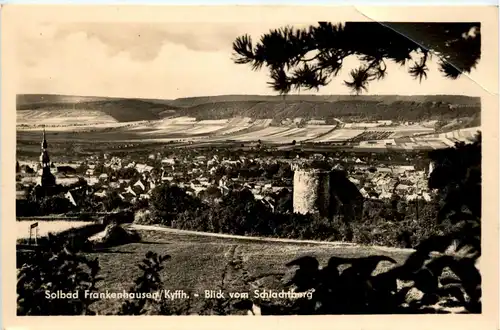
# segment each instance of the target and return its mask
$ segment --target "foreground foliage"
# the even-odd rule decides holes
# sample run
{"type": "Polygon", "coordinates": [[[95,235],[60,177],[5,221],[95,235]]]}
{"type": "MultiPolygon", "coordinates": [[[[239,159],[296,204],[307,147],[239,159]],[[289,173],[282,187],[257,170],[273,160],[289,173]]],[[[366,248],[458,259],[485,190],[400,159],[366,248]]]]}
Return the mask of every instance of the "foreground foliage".
{"type": "Polygon", "coordinates": [[[402,66],[409,64],[408,75],[420,80],[427,78],[429,59],[433,56],[438,59],[439,71],[447,78],[456,79],[464,72],[468,73],[478,64],[481,53],[480,23],[412,23],[348,22],[344,24],[334,24],[327,22],[319,22],[316,26],[300,29],[296,29],[288,26],[272,30],[262,36],[255,45],[249,35],[240,36],[233,42],[234,62],[238,64],[249,64],[254,71],[265,67],[269,70],[271,79],[270,87],[284,95],[295,89],[317,89],[328,84],[341,70],[345,59],[352,55],[361,62],[359,67],[350,71],[350,80],[343,82],[347,87],[357,93],[368,90],[369,83],[386,78],[387,72],[387,62],[392,62],[402,66]]]}
{"type": "Polygon", "coordinates": [[[100,269],[98,259],[90,259],[75,253],[69,248],[67,242],[49,234],[48,243],[35,251],[18,271],[17,292],[17,315],[92,315],[96,314],[89,307],[95,300],[88,297],[85,293],[97,292],[96,285],[100,279],[98,273],[100,269]],[[76,293],[77,297],[65,298],[47,298],[46,293],[76,293]]]}
{"type": "Polygon", "coordinates": [[[374,271],[381,262],[396,264],[394,260],[383,255],[376,255],[363,258],[347,258],[331,257],[326,265],[321,267],[317,259],[309,255],[287,263],[287,267],[297,267],[294,276],[282,287],[297,292],[312,292],[311,296],[292,301],[258,300],[246,300],[236,303],[237,307],[251,311],[258,310],[261,315],[314,314],[381,314],[448,313],[452,312],[481,313],[481,275],[477,267],[480,242],[480,227],[465,223],[453,234],[434,237],[423,242],[402,266],[396,266],[385,272],[373,275],[374,271]],[[465,232],[471,233],[474,238],[464,235],[465,232]]]}
{"type": "Polygon", "coordinates": [[[165,315],[169,315],[171,314],[165,302],[161,298],[157,299],[153,299],[150,295],[162,289],[162,281],[160,273],[163,268],[163,262],[171,258],[168,254],[162,256],[152,252],[147,252],[142,262],[138,267],[141,269],[142,273],[134,282],[127,292],[141,294],[146,298],[138,299],[131,299],[124,302],[118,313],[120,315],[142,315],[147,313],[150,314],[156,312],[165,315]],[[158,310],[154,311],[156,307],[158,310]]]}

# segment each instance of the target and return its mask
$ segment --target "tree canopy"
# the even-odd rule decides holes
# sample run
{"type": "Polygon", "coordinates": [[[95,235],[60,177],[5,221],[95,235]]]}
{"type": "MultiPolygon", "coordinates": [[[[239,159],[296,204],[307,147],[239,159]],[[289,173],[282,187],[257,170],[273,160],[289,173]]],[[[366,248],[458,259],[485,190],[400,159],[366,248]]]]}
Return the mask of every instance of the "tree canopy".
{"type": "Polygon", "coordinates": [[[408,74],[421,81],[427,77],[429,59],[433,56],[437,58],[440,72],[447,78],[455,79],[464,73],[470,73],[480,60],[481,52],[480,23],[416,23],[350,22],[343,24],[334,24],[327,22],[319,22],[317,26],[299,29],[288,26],[272,30],[261,36],[260,41],[254,44],[250,35],[239,36],[233,43],[233,61],[238,64],[249,64],[253,70],[259,70],[265,67],[269,70],[271,79],[269,83],[273,89],[281,94],[286,94],[293,90],[309,90],[328,85],[339,73],[342,68],[344,59],[350,56],[357,56],[361,66],[350,70],[350,80],[343,82],[347,87],[358,94],[368,90],[368,83],[385,78],[387,74],[387,62],[391,61],[402,66],[408,65],[408,74]]]}
{"type": "Polygon", "coordinates": [[[434,150],[429,153],[429,157],[434,161],[435,167],[429,178],[429,188],[440,190],[443,207],[440,211],[438,221],[443,221],[447,218],[455,222],[466,220],[481,221],[482,191],[482,172],[481,168],[482,154],[482,137],[479,132],[474,142],[470,144],[466,144],[462,142],[458,143],[452,148],[434,150]]]}

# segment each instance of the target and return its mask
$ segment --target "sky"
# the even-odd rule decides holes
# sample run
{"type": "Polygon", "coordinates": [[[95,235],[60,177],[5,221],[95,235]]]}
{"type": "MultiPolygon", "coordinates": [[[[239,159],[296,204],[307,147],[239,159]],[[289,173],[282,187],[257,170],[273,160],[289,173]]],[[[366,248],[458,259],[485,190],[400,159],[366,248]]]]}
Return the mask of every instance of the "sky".
{"type": "MultiPolygon", "coordinates": [[[[16,45],[18,93],[68,94],[73,95],[154,98],[171,99],[185,97],[232,94],[277,94],[265,83],[269,80],[267,70],[252,71],[248,65],[235,64],[232,59],[232,43],[237,36],[248,33],[256,40],[270,29],[284,26],[275,22],[234,23],[230,22],[212,23],[79,23],[64,22],[52,23],[26,22],[17,28],[16,45]]],[[[430,61],[428,79],[420,83],[409,75],[406,68],[388,62],[388,75],[384,80],[371,83],[367,94],[390,94],[413,95],[440,94],[462,94],[476,96],[484,92],[478,83],[488,70],[480,63],[470,76],[463,76],[456,80],[445,79],[438,70],[436,61],[430,61]]],[[[340,74],[327,86],[317,91],[302,91],[303,94],[349,94],[350,90],[342,82],[349,79],[348,72],[359,63],[355,58],[347,58],[340,74]]],[[[317,22],[302,22],[293,25],[297,27],[308,26],[317,22]]]]}

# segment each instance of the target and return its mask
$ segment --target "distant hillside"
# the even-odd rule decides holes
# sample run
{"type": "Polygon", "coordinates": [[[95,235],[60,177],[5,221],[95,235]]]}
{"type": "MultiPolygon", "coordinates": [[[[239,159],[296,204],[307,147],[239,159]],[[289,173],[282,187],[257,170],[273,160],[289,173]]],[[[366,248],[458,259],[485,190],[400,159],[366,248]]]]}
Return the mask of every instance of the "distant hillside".
{"type": "Polygon", "coordinates": [[[101,101],[106,100],[111,98],[102,97],[84,96],[62,95],[38,94],[18,94],[16,97],[16,103],[18,107],[27,106],[25,105],[48,104],[56,103],[61,104],[69,104],[83,102],[101,101]]]}
{"type": "MultiPolygon", "coordinates": [[[[17,100],[17,110],[30,110],[34,111],[38,110],[49,111],[64,111],[93,112],[98,111],[113,118],[119,122],[124,122],[146,120],[156,120],[162,118],[164,113],[176,109],[169,105],[144,100],[136,99],[102,98],[92,97],[65,96],[51,95],[18,95],[17,100]]],[[[46,114],[47,118],[51,115],[46,114]]]]}
{"type": "Polygon", "coordinates": [[[37,122],[50,118],[50,111],[87,112],[99,112],[120,122],[160,119],[167,116],[192,116],[200,120],[211,119],[224,119],[239,116],[257,119],[272,118],[280,119],[300,117],[321,119],[336,118],[370,120],[390,119],[395,120],[453,120],[459,118],[480,118],[480,98],[448,95],[418,96],[404,96],[390,95],[386,96],[312,95],[290,95],[285,98],[280,96],[232,95],[182,98],[174,100],[159,100],[69,96],[62,95],[17,95],[17,110],[38,111],[37,122]]]}
{"type": "Polygon", "coordinates": [[[170,105],[178,107],[190,107],[202,104],[225,102],[245,102],[249,101],[272,102],[280,102],[285,101],[292,102],[297,101],[320,102],[336,102],[340,101],[363,102],[380,102],[389,104],[400,101],[421,103],[428,102],[442,102],[448,104],[453,104],[465,106],[480,105],[480,99],[477,97],[472,97],[457,95],[419,95],[415,96],[395,95],[361,95],[357,96],[351,95],[289,95],[284,98],[281,96],[257,95],[223,95],[219,96],[213,96],[197,97],[181,98],[170,101],[166,101],[170,105]]]}
{"type": "Polygon", "coordinates": [[[391,103],[376,101],[338,101],[332,102],[288,101],[244,101],[204,103],[185,109],[183,113],[187,116],[195,117],[200,120],[229,118],[239,116],[244,116],[258,119],[271,118],[280,119],[302,117],[306,119],[314,118],[319,119],[339,118],[346,120],[405,120],[409,121],[426,120],[450,120],[461,118],[480,117],[480,105],[451,107],[450,104],[427,102],[421,103],[413,101],[395,101],[391,103]]]}

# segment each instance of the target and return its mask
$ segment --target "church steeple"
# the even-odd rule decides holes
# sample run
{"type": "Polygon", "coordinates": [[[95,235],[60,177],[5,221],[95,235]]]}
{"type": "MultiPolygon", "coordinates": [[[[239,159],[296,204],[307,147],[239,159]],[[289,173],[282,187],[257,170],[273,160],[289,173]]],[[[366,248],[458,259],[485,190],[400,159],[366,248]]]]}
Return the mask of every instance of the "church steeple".
{"type": "Polygon", "coordinates": [[[42,169],[41,178],[41,182],[40,182],[43,187],[51,186],[55,185],[55,178],[51,171],[51,167],[50,158],[48,152],[48,144],[46,138],[46,133],[44,127],[41,145],[41,150],[40,161],[42,169]]]}
{"type": "Polygon", "coordinates": [[[42,149],[43,151],[43,149],[47,149],[48,144],[47,146],[46,136],[45,127],[43,130],[43,136],[41,145],[42,149]]]}
{"type": "Polygon", "coordinates": [[[49,167],[50,169],[50,160],[48,152],[48,144],[46,140],[46,134],[45,129],[44,127],[43,134],[41,145],[41,150],[40,161],[42,168],[49,167]]]}

